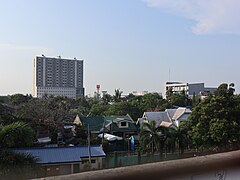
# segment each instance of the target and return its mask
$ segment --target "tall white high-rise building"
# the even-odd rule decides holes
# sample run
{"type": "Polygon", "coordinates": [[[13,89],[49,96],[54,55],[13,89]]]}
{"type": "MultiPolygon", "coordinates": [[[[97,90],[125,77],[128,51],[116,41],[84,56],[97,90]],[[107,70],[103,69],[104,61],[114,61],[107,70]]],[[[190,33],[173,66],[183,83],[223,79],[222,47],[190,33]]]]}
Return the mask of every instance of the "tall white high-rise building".
{"type": "Polygon", "coordinates": [[[43,97],[44,95],[63,96],[76,99],[77,97],[84,96],[83,79],[83,60],[77,60],[76,58],[72,59],[68,59],[62,58],[60,56],[56,58],[52,57],[46,57],[44,55],[40,56],[36,56],[34,59],[33,90],[33,97],[43,97]]]}

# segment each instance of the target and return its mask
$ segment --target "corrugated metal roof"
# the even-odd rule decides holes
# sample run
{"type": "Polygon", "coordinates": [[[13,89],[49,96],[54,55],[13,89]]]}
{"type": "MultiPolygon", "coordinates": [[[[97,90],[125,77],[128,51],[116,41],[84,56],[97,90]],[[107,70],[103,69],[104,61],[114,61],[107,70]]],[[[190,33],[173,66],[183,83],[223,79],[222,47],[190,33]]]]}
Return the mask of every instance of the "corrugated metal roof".
{"type": "Polygon", "coordinates": [[[90,131],[100,131],[100,130],[103,126],[104,121],[104,117],[102,116],[94,116],[92,117],[80,117],[80,119],[83,125],[84,129],[88,130],[87,129],[89,124],[89,126],[90,131]]]}
{"type": "MultiPolygon", "coordinates": [[[[44,164],[57,163],[64,163],[81,161],[81,158],[88,157],[89,155],[87,146],[76,146],[74,147],[60,147],[40,148],[29,148],[13,149],[13,151],[23,153],[27,153],[31,154],[39,159],[38,163],[44,164]]],[[[105,154],[101,146],[91,146],[91,156],[94,157],[101,157],[105,156],[105,154]]]]}
{"type": "Polygon", "coordinates": [[[160,125],[162,121],[171,122],[171,119],[168,117],[167,112],[163,111],[165,112],[145,112],[145,116],[146,118],[149,122],[151,121],[155,121],[156,123],[156,127],[160,126],[160,125]]]}

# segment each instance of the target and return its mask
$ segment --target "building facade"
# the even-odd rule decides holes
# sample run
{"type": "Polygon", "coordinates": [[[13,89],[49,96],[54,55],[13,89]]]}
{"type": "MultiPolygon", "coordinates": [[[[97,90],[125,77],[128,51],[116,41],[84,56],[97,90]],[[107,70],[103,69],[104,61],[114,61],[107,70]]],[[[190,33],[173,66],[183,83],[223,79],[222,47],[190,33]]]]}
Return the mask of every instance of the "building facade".
{"type": "Polygon", "coordinates": [[[56,58],[52,57],[46,57],[43,55],[41,56],[36,56],[34,59],[33,90],[33,96],[41,98],[46,95],[60,96],[64,96],[76,99],[77,97],[84,96],[83,79],[83,60],[77,60],[76,58],[72,59],[64,59],[60,57],[60,56],[56,58]]]}
{"type": "Polygon", "coordinates": [[[101,145],[93,145],[89,146],[79,146],[57,147],[46,147],[24,148],[16,148],[11,150],[18,153],[22,153],[29,154],[38,159],[36,163],[40,165],[39,170],[35,173],[33,177],[30,177],[30,179],[35,178],[64,175],[82,172],[92,170],[102,169],[103,165],[103,159],[106,155],[101,145]],[[88,162],[91,161],[91,163],[88,162]]]}
{"type": "Polygon", "coordinates": [[[213,88],[207,87],[204,86],[204,83],[191,83],[173,82],[166,82],[164,86],[164,96],[166,99],[166,95],[167,91],[171,89],[172,93],[180,93],[184,91],[187,96],[192,97],[194,95],[202,95],[203,93],[206,94],[215,93],[213,92],[217,90],[217,88],[213,88]]]}

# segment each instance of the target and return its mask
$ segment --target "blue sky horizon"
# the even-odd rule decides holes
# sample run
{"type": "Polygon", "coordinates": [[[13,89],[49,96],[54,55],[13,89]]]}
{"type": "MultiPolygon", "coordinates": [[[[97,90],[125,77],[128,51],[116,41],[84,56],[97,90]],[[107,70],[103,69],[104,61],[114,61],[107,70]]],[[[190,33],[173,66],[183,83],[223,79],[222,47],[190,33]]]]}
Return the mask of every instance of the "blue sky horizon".
{"type": "Polygon", "coordinates": [[[178,0],[123,0],[119,1],[99,0],[76,1],[54,0],[50,1],[46,0],[37,1],[27,0],[1,0],[0,5],[0,52],[1,56],[0,61],[0,95],[5,95],[18,93],[27,94],[32,94],[33,75],[33,58],[37,55],[45,54],[45,56],[71,58],[84,59],[84,86],[86,90],[85,95],[93,95],[97,83],[101,85],[101,90],[107,90],[109,94],[114,94],[114,89],[120,88],[126,94],[136,91],[163,92],[163,85],[165,81],[198,82],[204,82],[206,86],[216,87],[222,83],[234,83],[238,93],[240,85],[238,78],[240,74],[239,68],[240,64],[240,20],[238,10],[240,6],[240,1],[236,0],[178,0]]]}

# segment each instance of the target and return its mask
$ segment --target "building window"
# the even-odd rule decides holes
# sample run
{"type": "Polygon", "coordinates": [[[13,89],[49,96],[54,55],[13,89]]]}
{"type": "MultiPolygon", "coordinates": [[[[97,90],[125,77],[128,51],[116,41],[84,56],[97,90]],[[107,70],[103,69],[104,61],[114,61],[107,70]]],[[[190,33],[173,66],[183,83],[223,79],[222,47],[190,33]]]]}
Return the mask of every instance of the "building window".
{"type": "Polygon", "coordinates": [[[121,122],[120,125],[120,127],[127,127],[127,122],[121,122]]]}
{"type": "Polygon", "coordinates": [[[82,162],[80,163],[85,164],[89,162],[89,160],[88,160],[82,160],[82,162]]]}

